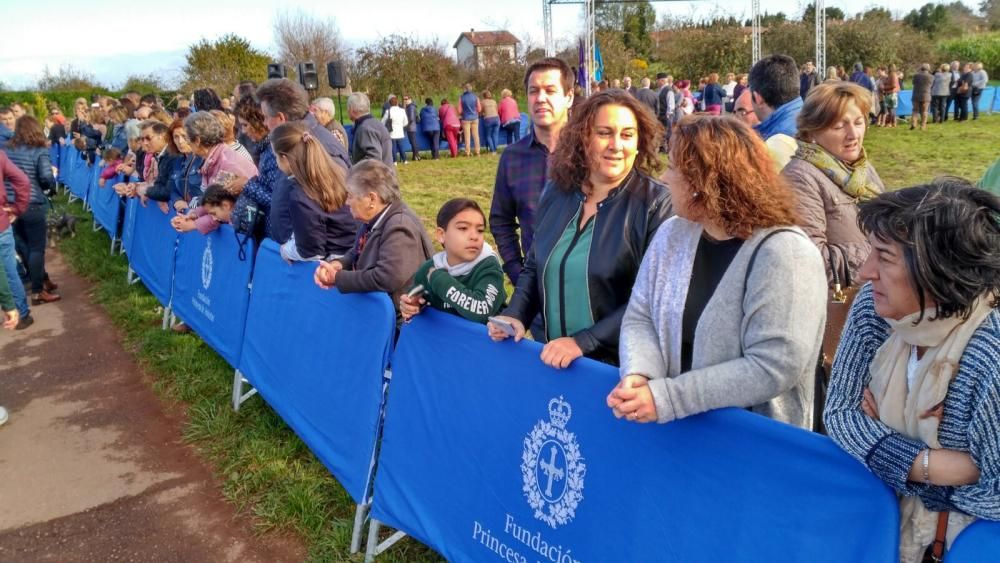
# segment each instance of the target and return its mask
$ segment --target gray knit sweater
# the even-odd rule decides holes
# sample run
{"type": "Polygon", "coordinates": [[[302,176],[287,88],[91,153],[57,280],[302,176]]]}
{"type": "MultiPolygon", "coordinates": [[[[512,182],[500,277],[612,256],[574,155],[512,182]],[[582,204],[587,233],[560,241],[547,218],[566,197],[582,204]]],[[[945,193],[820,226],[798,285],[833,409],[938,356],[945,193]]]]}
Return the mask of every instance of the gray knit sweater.
{"type": "Polygon", "coordinates": [[[734,258],[701,316],[696,329],[691,372],[680,373],[681,326],[694,257],[703,230],[700,225],[676,216],[662,224],[644,257],[622,325],[620,345],[621,375],[638,374],[648,377],[660,423],[723,407],[748,407],[759,414],[807,429],[812,427],[815,366],[820,352],[826,313],[826,278],[821,257],[814,244],[801,231],[776,233],[760,249],[745,289],[744,282],[750,257],[759,243],[772,229],[760,229],[746,242],[734,258]]]}

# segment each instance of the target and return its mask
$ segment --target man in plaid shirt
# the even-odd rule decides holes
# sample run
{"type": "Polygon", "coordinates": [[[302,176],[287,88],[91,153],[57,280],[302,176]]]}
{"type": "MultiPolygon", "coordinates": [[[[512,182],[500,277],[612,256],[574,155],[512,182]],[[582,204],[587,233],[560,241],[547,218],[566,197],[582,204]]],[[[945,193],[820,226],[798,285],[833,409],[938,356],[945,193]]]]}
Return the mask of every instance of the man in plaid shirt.
{"type": "Polygon", "coordinates": [[[547,177],[547,161],[549,154],[555,151],[560,133],[568,119],[568,111],[573,101],[573,75],[567,64],[559,58],[545,58],[534,63],[527,70],[525,82],[532,127],[529,133],[502,153],[498,167],[490,215],[490,227],[503,263],[503,268],[515,287],[527,253],[532,243],[535,211],[547,177]],[[520,240],[517,233],[519,228],[521,232],[520,240]]]}

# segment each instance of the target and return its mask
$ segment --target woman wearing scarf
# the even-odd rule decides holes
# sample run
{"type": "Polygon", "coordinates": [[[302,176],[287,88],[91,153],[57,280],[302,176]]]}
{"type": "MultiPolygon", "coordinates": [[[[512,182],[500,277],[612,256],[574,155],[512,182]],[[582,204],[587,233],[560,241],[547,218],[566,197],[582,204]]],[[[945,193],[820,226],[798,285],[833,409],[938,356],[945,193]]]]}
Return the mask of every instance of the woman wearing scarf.
{"type": "Polygon", "coordinates": [[[863,145],[871,102],[870,93],[860,86],[850,82],[821,84],[812,89],[797,118],[798,150],[781,173],[797,194],[797,211],[803,228],[820,250],[826,265],[828,283],[833,287],[836,281],[844,287],[851,286],[859,268],[870,252],[870,246],[857,225],[857,204],[878,195],[884,191],[883,183],[867,158],[863,145]]]}
{"type": "Polygon", "coordinates": [[[920,562],[929,548],[937,560],[966,526],[976,519],[1000,520],[1000,365],[1000,229],[1000,199],[959,179],[945,178],[931,184],[883,194],[860,206],[860,224],[872,245],[873,251],[858,272],[866,284],[853,304],[834,366],[824,419],[831,439],[896,491],[900,499],[900,562],[920,562]]]}

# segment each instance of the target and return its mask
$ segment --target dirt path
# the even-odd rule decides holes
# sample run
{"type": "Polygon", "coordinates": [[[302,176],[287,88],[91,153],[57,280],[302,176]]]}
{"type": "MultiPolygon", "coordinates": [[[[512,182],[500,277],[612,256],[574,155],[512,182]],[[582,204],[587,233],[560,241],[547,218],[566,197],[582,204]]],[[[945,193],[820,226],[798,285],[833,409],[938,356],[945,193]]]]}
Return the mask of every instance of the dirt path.
{"type": "Polygon", "coordinates": [[[0,561],[302,561],[306,552],[299,541],[274,534],[255,538],[247,519],[236,517],[233,507],[225,502],[218,483],[189,446],[181,443],[181,419],[164,408],[130,354],[124,351],[108,316],[89,300],[87,282],[72,274],[57,253],[47,255],[51,277],[60,284],[61,302],[32,308],[36,324],[24,331],[0,333],[0,403],[10,411],[10,421],[0,428],[0,561]]]}

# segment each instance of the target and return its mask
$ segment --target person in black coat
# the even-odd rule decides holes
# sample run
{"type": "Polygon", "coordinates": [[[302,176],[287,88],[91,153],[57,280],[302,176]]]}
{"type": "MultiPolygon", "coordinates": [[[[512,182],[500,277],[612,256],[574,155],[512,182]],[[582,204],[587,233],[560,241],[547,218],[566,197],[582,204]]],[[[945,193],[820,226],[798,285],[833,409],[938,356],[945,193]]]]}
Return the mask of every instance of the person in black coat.
{"type": "Polygon", "coordinates": [[[660,167],[658,155],[663,128],[644,104],[622,90],[610,89],[593,95],[575,109],[560,136],[558,147],[550,158],[551,179],[544,188],[536,216],[534,238],[508,309],[499,317],[501,322],[488,324],[489,335],[496,341],[512,336],[519,341],[536,315],[541,314],[544,330],[532,337],[545,343],[540,360],[553,367],[564,368],[582,356],[617,365],[620,327],[643,255],[660,225],[673,214],[667,189],[649,175],[660,167]]]}
{"type": "Polygon", "coordinates": [[[287,240],[280,240],[282,257],[289,261],[328,260],[341,257],[351,249],[360,224],[352,215],[346,203],[347,195],[344,170],[336,165],[304,123],[294,122],[281,125],[271,132],[271,143],[280,169],[287,175],[287,217],[288,225],[279,225],[274,221],[284,221],[285,217],[272,217],[272,232],[289,232],[287,240]]]}

